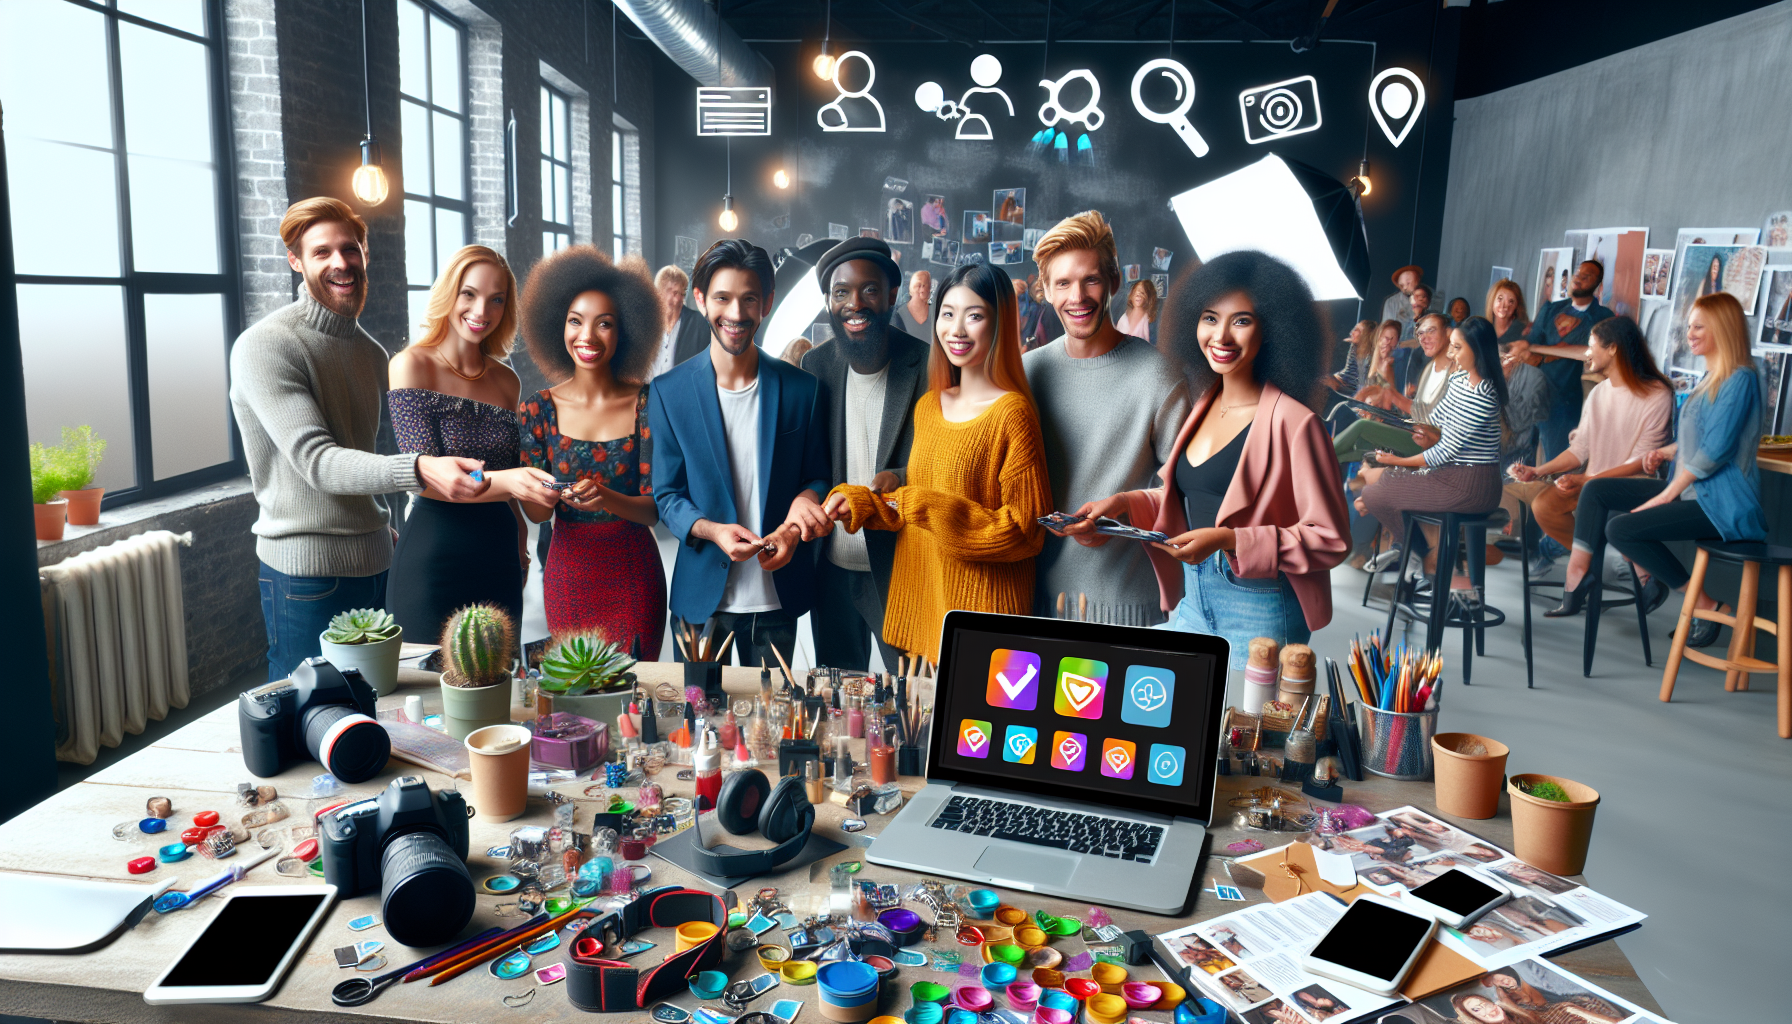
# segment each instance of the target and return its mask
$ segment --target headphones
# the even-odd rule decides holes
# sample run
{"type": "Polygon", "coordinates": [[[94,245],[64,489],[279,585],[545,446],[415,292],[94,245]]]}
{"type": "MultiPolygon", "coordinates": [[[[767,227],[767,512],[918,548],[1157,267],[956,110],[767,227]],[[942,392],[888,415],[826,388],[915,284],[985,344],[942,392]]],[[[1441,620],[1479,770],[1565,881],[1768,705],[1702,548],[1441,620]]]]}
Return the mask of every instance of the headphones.
{"type": "Polygon", "coordinates": [[[701,813],[697,817],[697,837],[691,848],[697,867],[707,874],[724,877],[762,874],[796,857],[806,846],[815,821],[815,810],[804,790],[802,780],[790,775],[781,778],[774,786],[761,771],[750,770],[731,773],[723,783],[717,799],[717,821],[731,835],[746,835],[757,831],[777,845],[769,849],[746,850],[726,845],[705,847],[701,831],[701,813]]]}

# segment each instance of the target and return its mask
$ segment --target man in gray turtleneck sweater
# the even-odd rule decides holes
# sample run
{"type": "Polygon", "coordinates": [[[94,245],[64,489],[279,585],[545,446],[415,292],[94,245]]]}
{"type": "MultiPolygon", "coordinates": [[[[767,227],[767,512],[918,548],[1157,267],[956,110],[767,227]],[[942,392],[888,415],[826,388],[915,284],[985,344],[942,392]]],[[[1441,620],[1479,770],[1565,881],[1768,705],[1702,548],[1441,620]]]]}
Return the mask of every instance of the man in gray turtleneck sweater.
{"type": "Polygon", "coordinates": [[[297,301],[272,313],[243,332],[232,349],[230,395],[260,512],[255,527],[270,680],[283,679],[304,659],[320,653],[319,637],[334,614],[356,607],[383,608],[394,539],[381,493],[430,489],[455,501],[477,496],[488,485],[469,474],[483,467],[479,460],[374,453],[387,379],[387,353],[356,321],[367,295],[365,223],[342,201],[320,196],[290,206],[280,226],[292,269],[303,275],[306,288],[297,301]]]}

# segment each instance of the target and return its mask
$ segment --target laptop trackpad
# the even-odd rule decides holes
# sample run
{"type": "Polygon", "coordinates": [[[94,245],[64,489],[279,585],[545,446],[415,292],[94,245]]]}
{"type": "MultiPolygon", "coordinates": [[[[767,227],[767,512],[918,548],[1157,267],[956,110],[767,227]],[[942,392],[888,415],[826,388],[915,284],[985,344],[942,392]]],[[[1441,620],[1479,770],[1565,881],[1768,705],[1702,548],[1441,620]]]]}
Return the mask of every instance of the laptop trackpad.
{"type": "Polygon", "coordinates": [[[1018,848],[1014,843],[988,846],[974,866],[973,872],[999,880],[1022,882],[1038,889],[1061,887],[1068,883],[1080,860],[1079,855],[1042,849],[1018,848]]]}

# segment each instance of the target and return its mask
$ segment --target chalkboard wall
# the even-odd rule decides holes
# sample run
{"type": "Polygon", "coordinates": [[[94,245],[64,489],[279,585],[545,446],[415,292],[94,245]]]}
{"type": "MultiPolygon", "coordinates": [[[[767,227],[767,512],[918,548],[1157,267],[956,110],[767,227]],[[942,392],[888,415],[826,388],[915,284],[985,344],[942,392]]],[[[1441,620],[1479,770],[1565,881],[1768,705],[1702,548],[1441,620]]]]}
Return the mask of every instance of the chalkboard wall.
{"type": "MultiPolygon", "coordinates": [[[[991,211],[997,190],[1025,188],[1024,229],[1045,229],[1072,212],[1099,208],[1115,226],[1121,264],[1137,264],[1150,277],[1154,249],[1171,251],[1170,280],[1194,257],[1187,238],[1168,205],[1171,196],[1275,153],[1347,180],[1367,155],[1375,190],[1363,202],[1373,270],[1365,309],[1378,310],[1392,270],[1409,262],[1434,263],[1448,144],[1450,75],[1435,75],[1426,67],[1428,36],[1406,47],[1334,40],[1299,55],[1283,42],[1180,42],[1172,53],[1193,75],[1196,96],[1187,116],[1210,150],[1198,158],[1169,125],[1146,120],[1133,105],[1130,83],[1142,64],[1170,53],[1165,44],[1059,43],[1047,53],[1041,44],[992,44],[974,49],[948,44],[833,44],[836,56],[855,45],[876,68],[869,92],[880,105],[884,131],[824,131],[817,110],[839,98],[840,89],[812,73],[815,43],[758,43],[776,70],[771,137],[697,137],[695,84],[668,61],[660,60],[656,83],[657,263],[674,262],[680,235],[701,250],[722,234],[716,222],[730,171],[740,234],[773,251],[843,224],[852,236],[869,227],[889,237],[889,199],[912,201],[914,242],[893,244],[905,272],[927,265],[921,240],[931,236],[922,213],[928,196],[944,196],[949,237],[969,251],[963,235],[965,211],[991,211]],[[1099,81],[1102,121],[1095,132],[1060,119],[1069,159],[1033,144],[1049,94],[1040,79],[1056,79],[1085,68],[1099,81]],[[1427,103],[1400,148],[1393,147],[1369,113],[1368,89],[1374,74],[1397,62],[1426,81],[1427,103]],[[968,109],[987,118],[992,139],[975,142],[954,137],[960,126],[917,107],[916,88],[933,81],[954,102],[974,86],[971,64],[983,52],[1001,61],[1000,87],[1013,103],[1013,117],[999,95],[970,95],[968,109]],[[1283,135],[1261,121],[1261,103],[1248,109],[1259,144],[1247,141],[1240,93],[1311,75],[1289,87],[1302,102],[1295,128],[1319,122],[1316,129],[1283,135]],[[774,173],[782,168],[791,179],[788,189],[774,187],[774,173]],[[1085,133],[1091,146],[1087,158],[1077,148],[1085,133]]],[[[1144,100],[1161,112],[1175,109],[1175,86],[1155,71],[1145,79],[1144,100]]],[[[850,97],[840,105],[852,125],[876,124],[878,110],[850,97]]],[[[1067,82],[1059,97],[1068,108],[1082,108],[1091,91],[1081,78],[1067,82]]],[[[840,74],[850,92],[865,92],[866,64],[852,58],[840,74]]],[[[1357,314],[1356,302],[1333,303],[1332,318],[1342,331],[1357,314]]],[[[1018,277],[1037,272],[1030,259],[1006,268],[1018,277]]],[[[761,339],[775,349],[788,339],[761,339]]]]}

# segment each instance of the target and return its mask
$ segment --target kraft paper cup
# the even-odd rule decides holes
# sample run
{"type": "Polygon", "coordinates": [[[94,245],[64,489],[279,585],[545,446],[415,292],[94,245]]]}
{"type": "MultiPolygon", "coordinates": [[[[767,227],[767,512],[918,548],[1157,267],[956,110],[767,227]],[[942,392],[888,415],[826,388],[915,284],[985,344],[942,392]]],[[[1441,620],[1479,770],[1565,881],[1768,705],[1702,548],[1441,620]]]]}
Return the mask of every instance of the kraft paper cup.
{"type": "Polygon", "coordinates": [[[467,735],[464,741],[470,756],[472,783],[472,804],[481,820],[493,822],[508,821],[521,815],[526,808],[532,732],[520,725],[494,725],[475,730],[467,735]]]}
{"type": "Polygon", "coordinates": [[[1584,868],[1595,814],[1600,797],[1595,789],[1567,779],[1537,774],[1520,774],[1507,783],[1513,819],[1514,853],[1522,860],[1545,871],[1564,876],[1578,875],[1584,868]],[[1565,790],[1570,799],[1564,802],[1544,800],[1524,793],[1519,788],[1520,782],[1543,782],[1553,782],[1565,790]]]}
{"type": "Polygon", "coordinates": [[[1496,815],[1509,750],[1507,746],[1493,739],[1468,733],[1438,733],[1431,739],[1434,755],[1435,793],[1438,810],[1446,814],[1469,819],[1489,819],[1496,815]],[[1463,751],[1477,749],[1484,752],[1476,754],[1463,751]]]}

